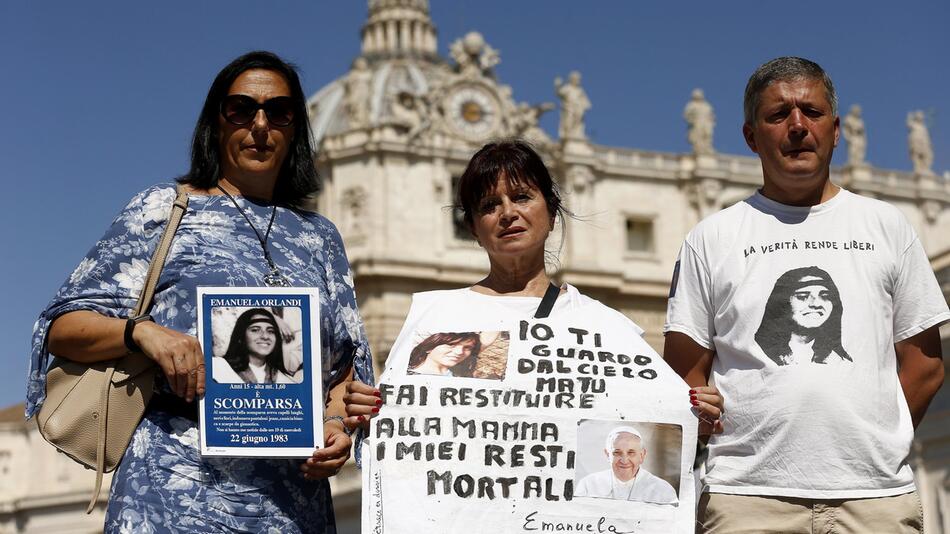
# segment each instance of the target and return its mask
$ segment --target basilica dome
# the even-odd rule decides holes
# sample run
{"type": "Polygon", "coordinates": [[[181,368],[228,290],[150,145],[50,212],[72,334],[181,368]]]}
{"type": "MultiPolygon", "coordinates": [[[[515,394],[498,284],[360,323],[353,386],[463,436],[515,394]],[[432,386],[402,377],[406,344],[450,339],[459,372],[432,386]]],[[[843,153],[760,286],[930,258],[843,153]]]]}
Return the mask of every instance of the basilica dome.
{"type": "Polygon", "coordinates": [[[538,126],[538,116],[554,108],[553,104],[532,105],[515,101],[510,87],[497,81],[493,68],[500,62],[499,52],[488,44],[481,34],[473,31],[452,42],[449,48],[451,62],[438,55],[435,29],[430,19],[428,2],[424,0],[370,0],[367,20],[361,31],[362,53],[354,60],[348,73],[323,87],[308,100],[311,127],[317,148],[326,148],[326,140],[354,132],[363,132],[378,139],[381,131],[390,140],[416,146],[439,140],[465,150],[496,137],[522,136],[542,145],[551,141],[538,126]]]}
{"type": "Polygon", "coordinates": [[[349,75],[345,75],[324,86],[308,100],[312,132],[317,146],[324,137],[340,134],[353,129],[378,125],[396,121],[392,111],[393,102],[427,94],[436,81],[440,79],[440,70],[433,61],[423,59],[403,57],[381,60],[371,63],[363,58],[357,58],[354,65],[364,59],[369,73],[368,110],[366,121],[362,124],[356,123],[346,107],[346,86],[349,75]]]}
{"type": "Polygon", "coordinates": [[[436,31],[431,21],[428,0],[370,0],[368,18],[362,29],[362,53],[352,64],[350,72],[326,85],[309,98],[308,106],[315,143],[318,147],[323,138],[359,128],[366,128],[401,121],[392,112],[394,102],[401,101],[408,107],[412,107],[418,98],[429,93],[442,77],[447,62],[437,54],[436,31]]]}

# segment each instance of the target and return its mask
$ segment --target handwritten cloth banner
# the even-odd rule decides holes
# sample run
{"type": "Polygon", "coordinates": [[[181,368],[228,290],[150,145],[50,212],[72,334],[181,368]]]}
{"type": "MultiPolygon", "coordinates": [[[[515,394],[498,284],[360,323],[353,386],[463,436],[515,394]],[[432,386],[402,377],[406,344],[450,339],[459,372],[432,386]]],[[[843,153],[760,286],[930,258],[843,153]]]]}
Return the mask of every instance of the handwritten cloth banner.
{"type": "Polygon", "coordinates": [[[695,489],[692,471],[697,433],[696,417],[690,412],[686,385],[642,339],[640,329],[626,317],[569,287],[549,318],[538,320],[513,297],[489,297],[467,289],[416,294],[406,323],[392,349],[380,387],[384,403],[363,449],[363,531],[377,533],[476,533],[566,531],[633,533],[693,532],[695,489]]]}

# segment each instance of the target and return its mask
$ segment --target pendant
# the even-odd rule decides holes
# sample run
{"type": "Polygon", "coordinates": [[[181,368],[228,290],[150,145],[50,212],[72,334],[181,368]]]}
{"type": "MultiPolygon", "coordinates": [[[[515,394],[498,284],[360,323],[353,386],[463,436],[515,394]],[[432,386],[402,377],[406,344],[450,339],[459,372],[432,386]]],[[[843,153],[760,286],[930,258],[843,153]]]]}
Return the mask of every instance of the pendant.
{"type": "Polygon", "coordinates": [[[276,266],[271,266],[271,272],[264,276],[263,280],[266,286],[271,287],[291,287],[290,281],[280,273],[276,266]]]}

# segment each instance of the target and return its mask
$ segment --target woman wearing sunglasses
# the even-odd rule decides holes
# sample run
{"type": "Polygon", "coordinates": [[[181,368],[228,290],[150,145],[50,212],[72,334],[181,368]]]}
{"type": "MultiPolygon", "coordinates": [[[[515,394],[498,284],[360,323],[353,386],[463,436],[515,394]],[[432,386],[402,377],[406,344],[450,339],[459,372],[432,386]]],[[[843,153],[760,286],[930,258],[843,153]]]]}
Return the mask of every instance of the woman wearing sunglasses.
{"type": "Polygon", "coordinates": [[[143,285],[148,264],[176,196],[174,183],[152,186],[134,197],[56,295],[34,328],[32,367],[27,410],[34,413],[42,402],[49,353],[82,363],[119,357],[134,349],[143,352],[161,368],[158,388],[115,474],[105,524],[105,531],[190,532],[336,532],[327,478],[336,474],[350,454],[351,441],[342,424],[342,394],[344,380],[351,374],[369,384],[373,380],[369,350],[357,308],[348,264],[338,231],[327,219],[300,206],[319,189],[303,93],[295,69],[270,52],[251,52],[229,63],[213,81],[195,129],[190,171],[178,180],[189,190],[189,204],[160,277],[149,317],[128,317],[143,285]],[[324,430],[326,445],[307,460],[203,459],[199,453],[196,398],[204,393],[205,371],[196,332],[196,286],[267,286],[317,286],[320,296],[323,390],[328,393],[324,430]]]}

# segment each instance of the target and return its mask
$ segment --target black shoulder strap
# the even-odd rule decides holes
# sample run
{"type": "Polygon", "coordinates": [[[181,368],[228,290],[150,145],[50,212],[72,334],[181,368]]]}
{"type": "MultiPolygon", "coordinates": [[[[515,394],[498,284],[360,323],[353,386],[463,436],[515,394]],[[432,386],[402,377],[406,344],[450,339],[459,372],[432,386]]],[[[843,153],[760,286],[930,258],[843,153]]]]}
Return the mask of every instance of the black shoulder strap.
{"type": "Polygon", "coordinates": [[[534,316],[537,319],[548,317],[560,293],[560,288],[552,283],[550,283],[534,316]]]}

